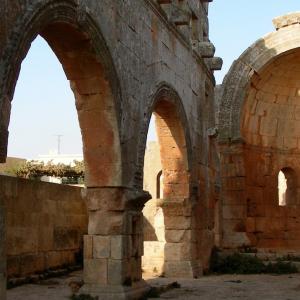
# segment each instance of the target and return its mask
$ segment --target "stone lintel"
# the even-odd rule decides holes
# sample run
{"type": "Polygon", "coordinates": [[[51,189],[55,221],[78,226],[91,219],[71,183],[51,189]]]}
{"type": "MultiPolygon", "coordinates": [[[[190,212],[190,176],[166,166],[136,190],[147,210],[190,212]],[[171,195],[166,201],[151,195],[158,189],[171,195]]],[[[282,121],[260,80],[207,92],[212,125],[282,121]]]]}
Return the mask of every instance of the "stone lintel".
{"type": "Polygon", "coordinates": [[[273,19],[273,24],[276,30],[278,30],[284,27],[290,26],[296,24],[300,24],[300,12],[294,12],[281,16],[277,17],[273,19]]]}

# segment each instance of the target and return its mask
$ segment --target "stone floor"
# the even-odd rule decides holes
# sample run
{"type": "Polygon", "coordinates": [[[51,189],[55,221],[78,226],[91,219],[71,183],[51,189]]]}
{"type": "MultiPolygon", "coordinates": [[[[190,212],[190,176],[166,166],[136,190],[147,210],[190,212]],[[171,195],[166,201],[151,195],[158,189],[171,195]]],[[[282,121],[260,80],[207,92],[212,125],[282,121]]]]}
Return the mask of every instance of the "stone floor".
{"type": "MultiPolygon", "coordinates": [[[[176,279],[181,284],[181,288],[170,290],[160,296],[161,299],[196,300],[202,299],[207,300],[239,299],[244,300],[255,300],[259,299],[270,300],[300,300],[300,274],[295,274],[291,275],[283,275],[279,276],[265,275],[228,275],[203,277],[196,280],[192,280],[176,279]]],[[[66,300],[71,293],[70,287],[70,283],[80,279],[81,273],[74,273],[70,276],[61,278],[56,278],[49,280],[37,285],[25,285],[8,291],[8,300],[66,300]]],[[[153,286],[164,286],[176,280],[172,279],[158,278],[156,279],[147,279],[147,282],[153,286]]]]}

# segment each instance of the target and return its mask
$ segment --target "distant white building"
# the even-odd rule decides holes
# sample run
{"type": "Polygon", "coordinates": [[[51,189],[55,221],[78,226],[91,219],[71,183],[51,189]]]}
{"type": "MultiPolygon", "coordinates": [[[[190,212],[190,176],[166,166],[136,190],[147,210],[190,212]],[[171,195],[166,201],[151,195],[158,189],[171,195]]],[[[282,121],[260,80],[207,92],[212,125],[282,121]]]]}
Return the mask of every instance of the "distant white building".
{"type": "Polygon", "coordinates": [[[44,162],[45,164],[51,161],[52,161],[53,164],[57,164],[61,163],[66,165],[70,165],[73,166],[74,164],[74,160],[79,161],[83,161],[83,155],[81,154],[58,154],[58,153],[54,151],[50,151],[49,154],[45,155],[38,155],[37,161],[44,162]]]}

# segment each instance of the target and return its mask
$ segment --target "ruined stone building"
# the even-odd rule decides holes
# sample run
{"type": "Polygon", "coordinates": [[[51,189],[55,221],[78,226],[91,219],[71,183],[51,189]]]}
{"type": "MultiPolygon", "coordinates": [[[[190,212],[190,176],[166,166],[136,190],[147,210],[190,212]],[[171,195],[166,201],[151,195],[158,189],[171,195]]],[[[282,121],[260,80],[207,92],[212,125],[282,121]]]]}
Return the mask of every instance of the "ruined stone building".
{"type": "Polygon", "coordinates": [[[11,103],[21,64],[36,36],[41,35],[48,43],[61,63],[74,93],[82,136],[84,157],[86,168],[86,187],[81,193],[60,187],[54,188],[45,183],[40,187],[14,179],[3,179],[0,184],[0,300],[5,299],[6,281],[7,274],[35,271],[24,267],[46,268],[71,261],[83,235],[84,261],[84,285],[80,291],[106,299],[138,299],[148,288],[142,278],[142,268],[171,277],[199,277],[208,266],[211,251],[214,246],[226,249],[253,247],[263,250],[300,251],[299,193],[300,91],[300,15],[295,13],[274,20],[276,31],[255,43],[236,60],[221,86],[215,91],[214,71],[221,68],[222,60],[214,55],[214,45],[209,41],[208,18],[208,0],[0,0],[0,158],[3,163],[6,157],[11,103]],[[153,113],[156,118],[156,128],[159,145],[160,160],[152,159],[149,164],[157,167],[154,177],[146,184],[143,179],[145,150],[149,123],[153,113]],[[278,175],[280,171],[285,175],[287,185],[283,202],[279,203],[278,188],[278,175]],[[23,243],[30,234],[31,243],[23,243]],[[27,250],[23,253],[18,252],[23,245],[27,250]]]}

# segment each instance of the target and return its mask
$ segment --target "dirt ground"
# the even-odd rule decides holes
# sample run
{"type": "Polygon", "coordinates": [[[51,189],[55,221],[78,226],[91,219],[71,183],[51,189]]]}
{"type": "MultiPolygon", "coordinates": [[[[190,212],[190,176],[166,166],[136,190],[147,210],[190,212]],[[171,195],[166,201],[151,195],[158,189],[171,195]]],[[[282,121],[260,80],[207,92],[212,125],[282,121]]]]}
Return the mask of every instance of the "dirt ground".
{"type": "MultiPolygon", "coordinates": [[[[163,278],[153,279],[147,279],[148,284],[155,286],[164,286],[174,281],[180,282],[181,288],[172,289],[162,294],[159,299],[198,300],[221,300],[226,299],[259,300],[257,299],[270,300],[300,300],[300,274],[293,274],[291,275],[282,275],[278,276],[266,275],[233,275],[211,276],[203,277],[199,279],[192,280],[180,279],[167,279],[163,278]]],[[[82,274],[78,272],[65,277],[48,280],[40,284],[26,285],[12,289],[8,291],[8,300],[67,300],[71,294],[69,283],[75,280],[80,280],[82,274]]]]}

